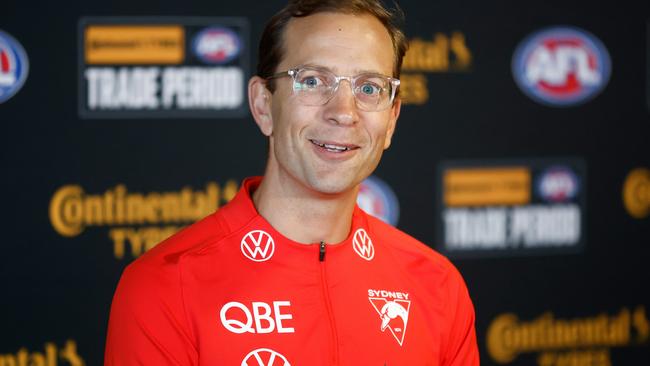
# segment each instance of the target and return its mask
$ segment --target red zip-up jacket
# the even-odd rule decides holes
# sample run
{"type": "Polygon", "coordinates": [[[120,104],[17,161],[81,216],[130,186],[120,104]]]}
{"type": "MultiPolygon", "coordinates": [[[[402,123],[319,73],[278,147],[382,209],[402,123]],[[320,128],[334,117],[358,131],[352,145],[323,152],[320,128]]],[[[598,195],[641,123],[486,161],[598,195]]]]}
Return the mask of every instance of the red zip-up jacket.
{"type": "Polygon", "coordinates": [[[474,323],[474,310],[465,285],[459,273],[448,260],[408,235],[355,208],[349,237],[341,243],[300,244],[282,236],[255,209],[250,194],[260,182],[259,178],[245,180],[241,190],[233,200],[215,213],[178,233],[147,252],[124,271],[112,303],[104,365],[114,366],[148,365],[255,366],[385,366],[473,366],[479,364],[474,323]]]}

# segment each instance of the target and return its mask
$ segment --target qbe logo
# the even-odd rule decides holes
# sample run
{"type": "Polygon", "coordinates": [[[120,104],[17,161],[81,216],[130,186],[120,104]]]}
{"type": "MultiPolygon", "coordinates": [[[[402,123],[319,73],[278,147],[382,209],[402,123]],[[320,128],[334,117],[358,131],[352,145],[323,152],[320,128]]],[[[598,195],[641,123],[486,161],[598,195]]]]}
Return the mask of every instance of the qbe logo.
{"type": "Polygon", "coordinates": [[[290,366],[290,364],[286,357],[278,352],[271,349],[265,348],[260,348],[255,350],[254,350],[247,354],[241,364],[241,366],[290,366]]]}
{"type": "Polygon", "coordinates": [[[593,98],[604,89],[609,80],[611,72],[611,63],[609,53],[601,41],[590,33],[575,27],[552,27],[535,32],[521,42],[514,53],[512,61],[512,73],[517,84],[524,93],[534,100],[544,105],[562,107],[577,105],[585,102],[593,98]]]}
{"type": "Polygon", "coordinates": [[[357,201],[358,206],[366,212],[393,226],[397,225],[399,214],[399,206],[397,198],[390,186],[380,179],[374,176],[370,176],[363,181],[360,186],[357,201]]]}
{"type": "Polygon", "coordinates": [[[267,232],[260,230],[255,230],[247,233],[241,240],[241,252],[249,259],[256,262],[262,262],[271,258],[274,252],[275,246],[274,240],[267,232]]]}
{"type": "Polygon", "coordinates": [[[10,35],[0,30],[0,103],[4,102],[10,98],[20,90],[24,83],[27,77],[29,68],[29,63],[26,52],[20,43],[10,35]]]}
{"type": "Polygon", "coordinates": [[[286,326],[286,322],[293,319],[293,315],[287,312],[283,312],[283,308],[290,308],[291,304],[290,301],[273,301],[271,306],[264,302],[255,301],[251,303],[251,308],[239,302],[232,301],[225,304],[220,311],[220,319],[223,326],[229,331],[236,334],[252,333],[263,334],[267,334],[276,331],[279,333],[295,333],[295,328],[286,326]]]}
{"type": "Polygon", "coordinates": [[[226,17],[88,17],[80,19],[79,28],[79,72],[78,76],[79,92],[79,115],[84,118],[230,118],[244,115],[247,110],[245,94],[248,69],[248,21],[244,18],[226,17]]]}

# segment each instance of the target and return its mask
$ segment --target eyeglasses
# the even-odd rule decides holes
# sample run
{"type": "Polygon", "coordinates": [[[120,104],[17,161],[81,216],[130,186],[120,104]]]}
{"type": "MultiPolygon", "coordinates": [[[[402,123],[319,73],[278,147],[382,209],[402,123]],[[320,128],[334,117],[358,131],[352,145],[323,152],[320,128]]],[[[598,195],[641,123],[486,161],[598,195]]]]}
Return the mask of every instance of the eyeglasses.
{"type": "Polygon", "coordinates": [[[293,92],[302,104],[309,106],[321,106],[327,104],[338,90],[341,80],[348,80],[356,101],[356,106],[362,111],[380,111],[392,106],[400,80],[379,74],[371,73],[365,73],[354,76],[337,76],[327,69],[312,67],[300,67],[277,73],[271,76],[266,80],[287,76],[291,76],[293,80],[293,92]]]}

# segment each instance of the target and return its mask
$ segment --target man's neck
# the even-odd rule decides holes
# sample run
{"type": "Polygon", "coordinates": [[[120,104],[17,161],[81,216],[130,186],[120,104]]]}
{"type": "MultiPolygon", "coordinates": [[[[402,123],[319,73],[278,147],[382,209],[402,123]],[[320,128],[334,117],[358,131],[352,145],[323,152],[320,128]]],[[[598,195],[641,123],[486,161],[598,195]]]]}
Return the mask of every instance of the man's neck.
{"type": "Polygon", "coordinates": [[[283,183],[276,176],[266,175],[257,189],[252,195],[252,200],[259,214],[263,217],[281,234],[294,241],[306,244],[324,242],[331,244],[339,243],[347,238],[351,227],[352,217],[355,205],[358,188],[354,188],[338,194],[324,194],[310,189],[306,187],[283,183]]]}

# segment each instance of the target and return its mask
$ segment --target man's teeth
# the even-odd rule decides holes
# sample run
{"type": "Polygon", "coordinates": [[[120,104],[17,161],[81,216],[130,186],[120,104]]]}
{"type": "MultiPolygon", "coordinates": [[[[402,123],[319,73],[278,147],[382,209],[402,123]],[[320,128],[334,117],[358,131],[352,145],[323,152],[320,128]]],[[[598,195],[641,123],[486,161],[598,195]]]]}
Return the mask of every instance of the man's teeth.
{"type": "Polygon", "coordinates": [[[328,150],[338,152],[346,151],[350,149],[349,148],[340,146],[327,144],[323,144],[323,148],[324,147],[328,150]]]}
{"type": "Polygon", "coordinates": [[[313,143],[332,152],[342,152],[350,150],[350,148],[348,147],[335,145],[322,143],[318,142],[319,141],[312,140],[312,144],[313,143]]]}

